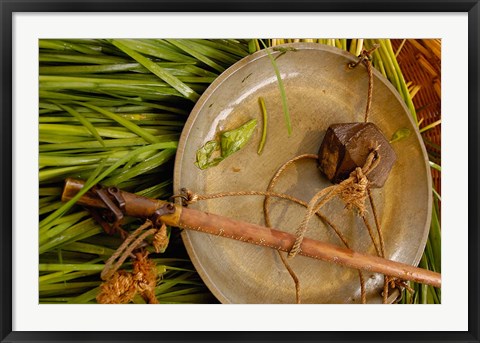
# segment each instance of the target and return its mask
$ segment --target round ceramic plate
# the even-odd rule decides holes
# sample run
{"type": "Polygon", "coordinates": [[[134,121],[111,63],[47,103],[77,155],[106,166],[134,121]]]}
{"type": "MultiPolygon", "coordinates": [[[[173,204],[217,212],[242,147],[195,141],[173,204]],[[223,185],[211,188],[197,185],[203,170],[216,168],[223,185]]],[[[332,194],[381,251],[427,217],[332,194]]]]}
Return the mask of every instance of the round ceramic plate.
{"type": "MultiPolygon", "coordinates": [[[[331,124],[363,121],[367,95],[368,75],[364,65],[351,69],[346,68],[349,62],[356,61],[356,57],[337,48],[311,43],[298,43],[284,46],[294,48],[281,55],[279,51],[273,51],[285,88],[292,121],[292,135],[288,135],[283,112],[280,92],[272,64],[265,49],[243,59],[228,69],[214,81],[197,102],[186,124],[181,137],[175,163],[174,188],[177,194],[183,186],[201,195],[229,191],[265,190],[273,174],[284,162],[300,154],[317,153],[326,131],[331,124]],[[196,151],[223,131],[233,129],[256,117],[259,123],[247,145],[214,167],[202,170],[195,166],[196,151]],[[258,101],[260,97],[264,97],[269,118],[266,143],[262,155],[256,154],[262,133],[262,116],[258,101]]],[[[397,160],[383,188],[372,190],[385,241],[386,258],[417,266],[423,251],[428,233],[431,211],[431,181],[426,151],[416,128],[402,99],[389,82],[378,72],[374,70],[374,87],[370,121],[376,124],[388,140],[399,129],[408,128],[411,133],[409,137],[391,144],[397,155],[397,160]]],[[[275,250],[198,232],[183,231],[183,240],[194,265],[207,286],[222,303],[295,303],[295,290],[294,283],[275,250]]],[[[358,271],[301,256],[297,256],[289,262],[301,282],[302,303],[359,303],[361,294],[358,271]]],[[[319,171],[315,160],[304,160],[288,168],[274,190],[289,194],[308,202],[315,193],[331,184],[319,171]]],[[[375,251],[364,223],[337,198],[322,208],[321,212],[342,231],[353,250],[374,255],[375,251]]],[[[204,211],[258,224],[264,225],[263,198],[259,196],[243,196],[201,201],[190,206],[204,211]]],[[[272,199],[271,206],[272,226],[287,232],[294,233],[305,213],[305,208],[282,199],[272,199]]],[[[341,241],[331,228],[315,217],[310,223],[306,237],[342,245],[341,241]]],[[[368,303],[380,303],[383,283],[383,275],[365,272],[368,303]]]]}

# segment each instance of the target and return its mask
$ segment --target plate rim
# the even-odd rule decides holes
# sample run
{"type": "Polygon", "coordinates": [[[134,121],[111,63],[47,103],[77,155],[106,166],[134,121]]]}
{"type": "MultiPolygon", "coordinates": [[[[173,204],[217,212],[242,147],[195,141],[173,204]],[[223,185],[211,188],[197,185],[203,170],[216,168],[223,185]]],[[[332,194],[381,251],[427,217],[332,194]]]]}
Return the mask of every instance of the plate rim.
{"type": "MultiPolygon", "coordinates": [[[[186,142],[196,120],[212,94],[231,76],[238,71],[244,66],[268,55],[267,49],[262,49],[241,59],[232,65],[219,75],[207,88],[197,101],[191,111],[186,121],[179,140],[174,164],[173,187],[174,194],[179,194],[181,188],[180,179],[182,168],[183,153],[186,147],[186,142]]],[[[423,230],[423,235],[418,249],[414,258],[413,266],[418,266],[426,245],[430,229],[432,210],[432,177],[430,171],[428,156],[425,145],[417,126],[414,122],[409,110],[403,99],[390,81],[379,72],[376,68],[372,68],[374,76],[385,85],[396,98],[404,110],[413,128],[421,149],[423,157],[427,180],[427,191],[429,192],[427,204],[427,218],[423,230]]],[[[230,304],[232,303],[212,281],[209,275],[202,264],[189,237],[189,233],[186,229],[181,232],[182,240],[193,265],[203,281],[215,297],[223,304],[230,304]]],[[[318,43],[298,42],[278,45],[275,47],[292,47],[298,50],[314,50],[327,51],[344,57],[353,62],[357,61],[358,57],[347,51],[334,47],[318,43]]],[[[273,56],[281,52],[275,50],[269,53],[273,56]]],[[[391,299],[392,303],[395,298],[391,299]]]]}

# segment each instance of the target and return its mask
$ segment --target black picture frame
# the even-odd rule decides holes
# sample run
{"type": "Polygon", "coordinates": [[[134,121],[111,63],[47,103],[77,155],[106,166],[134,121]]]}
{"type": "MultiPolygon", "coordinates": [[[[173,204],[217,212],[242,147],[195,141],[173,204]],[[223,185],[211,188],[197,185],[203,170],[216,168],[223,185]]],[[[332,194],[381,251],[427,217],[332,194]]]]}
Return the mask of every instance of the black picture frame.
{"type": "Polygon", "coordinates": [[[479,23],[480,5],[478,0],[431,0],[416,1],[412,0],[396,1],[376,0],[346,1],[300,0],[294,1],[244,0],[223,1],[209,0],[198,1],[166,0],[143,0],[134,2],[129,0],[76,0],[70,1],[48,0],[0,0],[2,30],[0,45],[1,70],[0,99],[1,108],[0,125],[1,132],[0,171],[0,242],[1,246],[0,259],[1,264],[0,277],[0,342],[38,341],[51,342],[66,341],[87,342],[126,342],[149,341],[174,342],[215,341],[256,342],[279,341],[305,342],[316,341],[348,342],[352,341],[441,342],[479,342],[479,245],[478,196],[480,192],[478,180],[479,114],[478,98],[479,92],[479,23]],[[12,17],[15,12],[183,12],[186,8],[190,12],[270,12],[273,7],[277,12],[468,12],[468,158],[469,187],[468,204],[469,222],[468,233],[469,237],[468,296],[469,301],[468,316],[468,331],[458,332],[330,332],[167,332],[44,332],[12,331],[12,200],[15,196],[12,192],[12,83],[12,17]]]}

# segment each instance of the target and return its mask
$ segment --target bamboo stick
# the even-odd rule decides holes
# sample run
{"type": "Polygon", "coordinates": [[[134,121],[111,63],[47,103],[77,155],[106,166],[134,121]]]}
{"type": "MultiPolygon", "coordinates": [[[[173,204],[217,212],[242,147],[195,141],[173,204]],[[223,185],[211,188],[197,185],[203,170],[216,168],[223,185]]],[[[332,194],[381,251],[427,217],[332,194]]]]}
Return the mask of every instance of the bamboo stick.
{"type": "MultiPolygon", "coordinates": [[[[160,200],[151,199],[126,192],[118,190],[125,203],[124,211],[125,215],[163,221],[167,225],[229,238],[278,250],[288,252],[294,244],[296,237],[288,233],[279,230],[237,220],[176,205],[160,200]],[[165,214],[160,211],[166,207],[170,208],[170,213],[165,214]]],[[[356,269],[383,274],[404,280],[413,281],[441,288],[441,274],[402,263],[374,256],[363,254],[325,242],[305,238],[302,243],[300,255],[325,261],[356,269]]],[[[67,201],[75,196],[85,183],[81,180],[67,179],[62,196],[62,201],[67,201]]],[[[107,209],[106,205],[95,193],[90,190],[79,199],[77,204],[93,207],[107,209]]]]}

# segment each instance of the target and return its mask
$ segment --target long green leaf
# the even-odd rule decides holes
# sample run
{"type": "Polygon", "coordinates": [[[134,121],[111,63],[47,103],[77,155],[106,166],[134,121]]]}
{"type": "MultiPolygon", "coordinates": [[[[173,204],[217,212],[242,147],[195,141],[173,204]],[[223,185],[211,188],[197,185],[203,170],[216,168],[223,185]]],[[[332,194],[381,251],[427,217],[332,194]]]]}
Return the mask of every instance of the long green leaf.
{"type": "Polygon", "coordinates": [[[73,109],[67,106],[61,105],[62,104],[57,104],[58,106],[62,108],[69,113],[84,125],[100,143],[101,145],[105,147],[105,144],[103,140],[93,125],[81,115],[73,109]]]}
{"type": "Polygon", "coordinates": [[[191,44],[186,43],[182,40],[178,40],[168,39],[167,41],[181,49],[190,55],[196,58],[200,61],[201,61],[215,70],[219,72],[224,72],[225,68],[221,66],[211,59],[203,54],[197,51],[193,45],[191,44]]]}
{"type": "Polygon", "coordinates": [[[282,105],[284,114],[285,122],[287,127],[288,135],[290,136],[292,132],[292,129],[290,115],[288,107],[286,94],[284,85],[277,64],[275,60],[272,56],[269,50],[266,46],[264,42],[260,40],[266,51],[268,56],[270,59],[276,75],[279,89],[281,94],[282,105]]]}
{"type": "Polygon", "coordinates": [[[103,109],[103,108],[90,104],[85,103],[75,102],[76,104],[84,106],[96,111],[117,122],[129,130],[133,132],[144,139],[150,143],[157,143],[158,141],[156,137],[150,134],[141,128],[137,125],[126,119],[112,112],[103,109]]]}
{"type": "Polygon", "coordinates": [[[199,95],[189,87],[182,82],[177,78],[169,73],[147,58],[136,52],[125,45],[119,40],[113,40],[112,43],[142,65],[174,88],[188,99],[194,101],[198,100],[199,95]]]}

